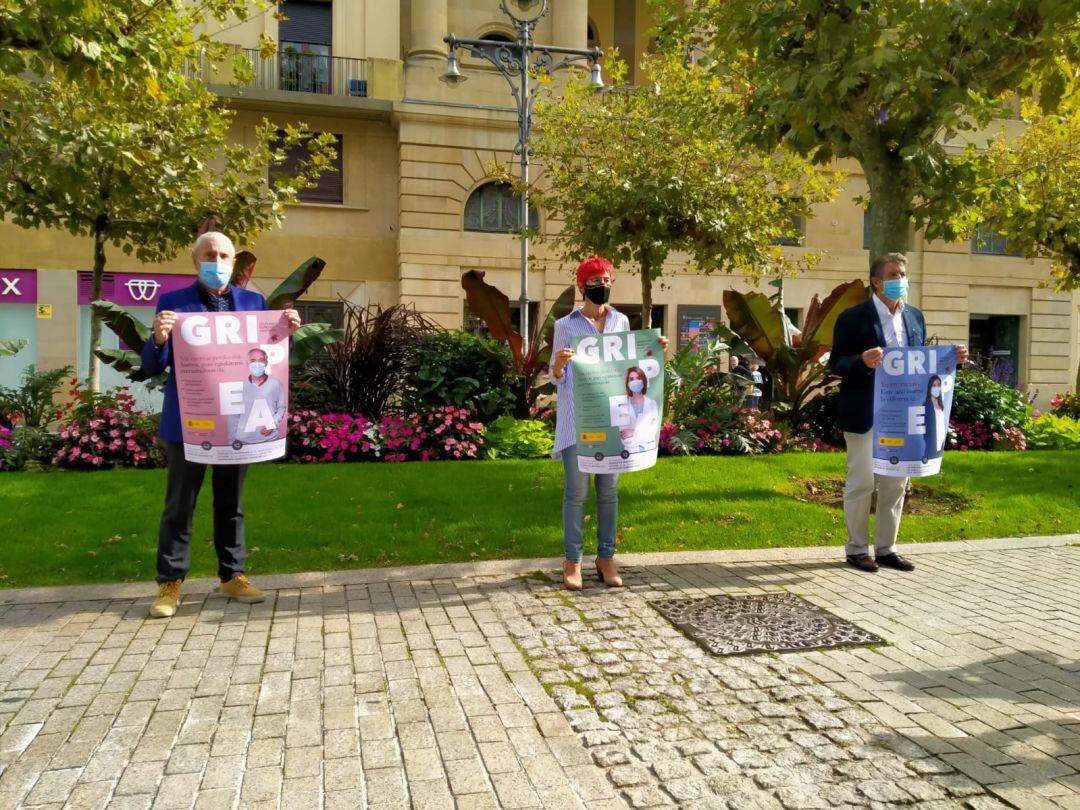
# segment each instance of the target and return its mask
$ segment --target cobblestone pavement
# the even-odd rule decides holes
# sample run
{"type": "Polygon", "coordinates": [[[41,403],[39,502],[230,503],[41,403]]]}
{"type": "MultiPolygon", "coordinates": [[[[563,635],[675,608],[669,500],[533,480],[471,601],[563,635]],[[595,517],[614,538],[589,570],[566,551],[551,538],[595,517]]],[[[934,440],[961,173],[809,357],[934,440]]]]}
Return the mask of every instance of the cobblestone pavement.
{"type": "Polygon", "coordinates": [[[1080,549],[1063,541],[959,544],[953,552],[916,552],[917,572],[862,574],[837,563],[832,549],[737,563],[719,555],[651,555],[625,570],[628,588],[610,591],[591,581],[582,594],[559,589],[556,572],[481,565],[325,575],[323,586],[295,587],[318,576],[266,578],[277,587],[260,606],[229,603],[193,583],[177,616],[167,621],[147,619],[148,595],[134,599],[131,586],[0,593],[0,807],[343,807],[354,808],[615,807],[822,808],[866,806],[1080,808],[1080,549]],[[795,654],[715,658],[687,639],[649,604],[656,599],[787,590],[885,637],[887,646],[795,654]]]}

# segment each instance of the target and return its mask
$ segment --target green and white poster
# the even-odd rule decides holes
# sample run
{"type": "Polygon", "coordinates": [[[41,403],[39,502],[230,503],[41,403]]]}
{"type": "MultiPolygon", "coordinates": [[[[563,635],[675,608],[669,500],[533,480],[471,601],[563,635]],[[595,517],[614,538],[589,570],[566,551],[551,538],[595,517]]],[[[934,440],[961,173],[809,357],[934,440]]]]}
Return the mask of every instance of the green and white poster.
{"type": "Polygon", "coordinates": [[[577,431],[576,451],[580,470],[591,473],[619,473],[647,469],[656,463],[664,396],[663,362],[664,356],[658,328],[621,333],[601,334],[575,338],[572,343],[573,357],[575,426],[577,431]]]}

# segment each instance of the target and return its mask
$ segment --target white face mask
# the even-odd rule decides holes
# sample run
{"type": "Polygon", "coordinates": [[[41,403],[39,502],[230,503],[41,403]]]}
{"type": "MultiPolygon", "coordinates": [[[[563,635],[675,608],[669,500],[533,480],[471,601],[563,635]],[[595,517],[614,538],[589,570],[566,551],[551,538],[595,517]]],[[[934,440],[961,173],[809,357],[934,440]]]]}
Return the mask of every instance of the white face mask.
{"type": "Polygon", "coordinates": [[[941,393],[941,389],[939,386],[935,386],[930,389],[931,396],[935,398],[940,397],[941,393]]]}

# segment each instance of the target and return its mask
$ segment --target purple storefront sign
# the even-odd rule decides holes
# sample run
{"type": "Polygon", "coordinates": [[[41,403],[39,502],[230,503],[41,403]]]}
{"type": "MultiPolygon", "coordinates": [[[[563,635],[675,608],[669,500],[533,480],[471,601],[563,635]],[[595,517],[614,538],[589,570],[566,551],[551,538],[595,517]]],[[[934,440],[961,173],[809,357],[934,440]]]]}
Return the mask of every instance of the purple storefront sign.
{"type": "MultiPolygon", "coordinates": [[[[189,286],[195,282],[194,276],[162,274],[131,274],[105,273],[102,280],[101,298],[123,307],[155,307],[162,294],[189,286]]],[[[87,306],[92,302],[92,274],[88,272],[78,272],[78,305],[87,306]]]]}
{"type": "Polygon", "coordinates": [[[35,270],[0,269],[0,304],[28,304],[33,305],[37,303],[37,283],[35,270]]]}

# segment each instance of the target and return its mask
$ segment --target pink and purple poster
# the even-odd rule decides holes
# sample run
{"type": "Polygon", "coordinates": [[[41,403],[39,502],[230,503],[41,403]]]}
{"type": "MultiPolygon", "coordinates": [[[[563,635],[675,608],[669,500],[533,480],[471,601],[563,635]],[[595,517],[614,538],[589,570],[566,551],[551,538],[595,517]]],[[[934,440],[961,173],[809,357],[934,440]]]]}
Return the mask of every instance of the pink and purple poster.
{"type": "Polygon", "coordinates": [[[249,464],[283,457],[286,450],[286,414],[288,402],[289,324],[282,311],[259,312],[180,313],[173,329],[172,341],[185,456],[188,461],[207,464],[249,464]]]}

